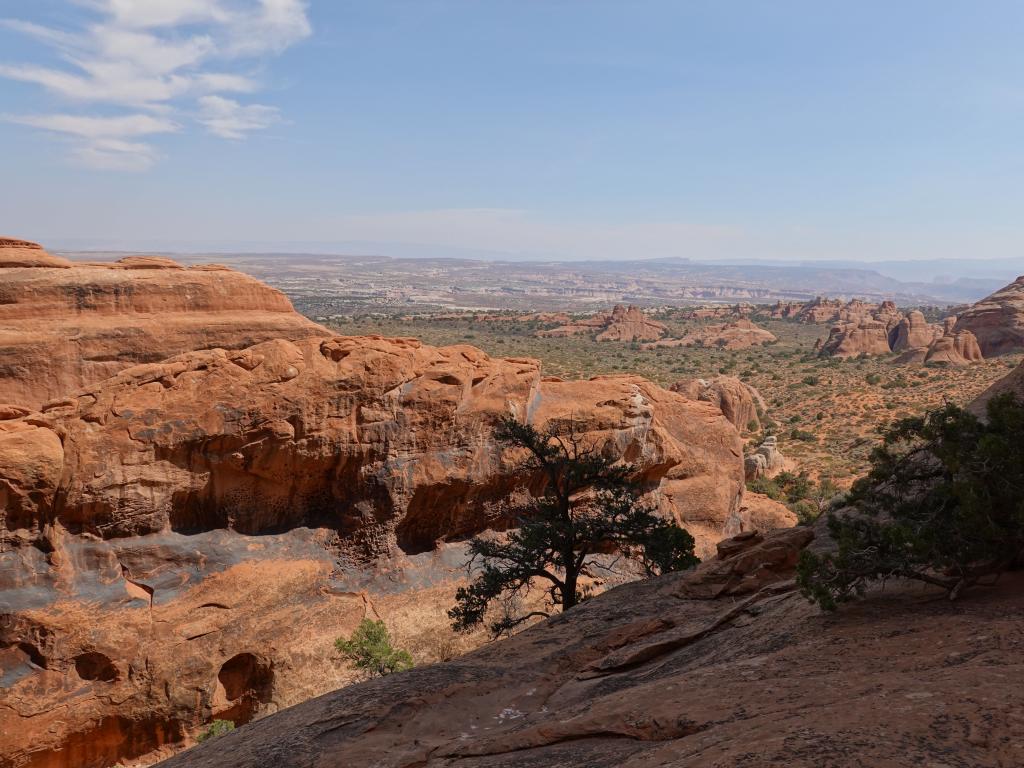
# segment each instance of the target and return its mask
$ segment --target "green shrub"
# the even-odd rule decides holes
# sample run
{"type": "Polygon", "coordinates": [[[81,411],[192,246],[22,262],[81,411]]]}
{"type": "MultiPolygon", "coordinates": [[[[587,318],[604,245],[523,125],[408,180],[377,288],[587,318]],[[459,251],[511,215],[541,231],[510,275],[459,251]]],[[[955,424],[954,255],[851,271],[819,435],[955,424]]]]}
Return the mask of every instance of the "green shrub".
{"type": "Polygon", "coordinates": [[[363,619],[351,637],[347,639],[339,638],[335,640],[335,646],[339,652],[357,668],[371,677],[378,677],[410,669],[413,665],[413,659],[407,651],[394,648],[389,632],[382,620],[363,619]]]}
{"type": "Polygon", "coordinates": [[[235,725],[233,721],[220,719],[215,719],[202,731],[198,734],[196,738],[199,743],[221,736],[235,729],[235,725]]]}
{"type": "Polygon", "coordinates": [[[837,546],[835,553],[819,555],[804,551],[798,567],[798,582],[805,596],[828,610],[863,593],[870,583],[897,577],[918,580],[944,588],[952,599],[983,578],[997,576],[1018,561],[1024,552],[1024,407],[1011,393],[990,400],[985,422],[951,403],[922,417],[902,419],[885,432],[883,445],[872,453],[870,474],[856,483],[850,496],[851,512],[829,516],[829,528],[837,546]]]}

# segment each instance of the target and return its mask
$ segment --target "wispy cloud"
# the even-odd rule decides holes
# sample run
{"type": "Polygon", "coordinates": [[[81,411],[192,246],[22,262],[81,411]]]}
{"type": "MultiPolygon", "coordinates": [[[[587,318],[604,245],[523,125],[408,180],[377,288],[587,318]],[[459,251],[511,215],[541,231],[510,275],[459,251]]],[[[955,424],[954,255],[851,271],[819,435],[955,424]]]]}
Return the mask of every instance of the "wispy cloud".
{"type": "Polygon", "coordinates": [[[237,141],[280,120],[278,109],[262,104],[244,104],[226,95],[252,94],[261,88],[251,69],[258,59],[277,54],[311,34],[305,0],[70,0],[86,9],[91,19],[76,29],[57,29],[20,19],[0,19],[0,27],[36,40],[56,55],[56,64],[0,61],[0,77],[36,85],[75,108],[112,108],[123,111],[119,117],[99,117],[74,113],[39,116],[5,116],[5,120],[77,137],[71,157],[91,167],[136,170],[150,167],[159,155],[146,141],[124,141],[126,136],[139,137],[181,128],[178,124],[156,118],[151,126],[164,125],[163,129],[124,133],[129,125],[140,126],[146,114],[172,117],[189,113],[213,135],[237,141]]]}
{"type": "Polygon", "coordinates": [[[214,95],[199,98],[200,109],[199,121],[205,125],[210,132],[222,138],[236,140],[243,139],[249,131],[265,129],[280,120],[279,110],[273,107],[258,104],[242,105],[236,101],[214,95]]]}

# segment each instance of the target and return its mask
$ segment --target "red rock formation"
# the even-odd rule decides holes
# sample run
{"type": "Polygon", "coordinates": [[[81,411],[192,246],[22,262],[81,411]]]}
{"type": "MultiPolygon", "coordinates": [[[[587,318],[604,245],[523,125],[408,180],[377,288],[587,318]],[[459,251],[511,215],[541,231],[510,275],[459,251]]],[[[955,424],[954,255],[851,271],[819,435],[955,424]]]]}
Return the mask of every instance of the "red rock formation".
{"type": "Polygon", "coordinates": [[[766,411],[764,400],[756,389],[735,377],[722,375],[711,379],[684,379],[672,384],[670,390],[684,394],[687,398],[712,402],[740,432],[760,430],[760,414],[766,411]]]}
{"type": "Polygon", "coordinates": [[[244,721],[320,694],[350,679],[330,651],[333,638],[351,631],[366,613],[385,616],[408,638],[421,623],[441,620],[464,570],[461,537],[502,524],[503,501],[533,481],[519,473],[517,455],[503,454],[490,438],[496,416],[512,413],[540,425],[573,423],[582,436],[639,466],[638,480],[652,503],[687,526],[706,555],[723,536],[751,526],[740,507],[743,485],[740,437],[717,408],[628,375],[573,382],[542,379],[536,361],[493,359],[470,346],[431,348],[409,339],[335,337],[269,341],[238,351],[198,351],[130,368],[39,414],[8,408],[0,425],[0,491],[6,515],[0,534],[0,654],[6,680],[0,699],[1,760],[34,765],[105,765],[179,745],[213,716],[244,721]]]}
{"type": "Polygon", "coordinates": [[[0,401],[36,408],[138,363],[155,362],[184,351],[217,347],[239,348],[273,338],[295,339],[329,332],[297,314],[283,294],[246,275],[213,265],[185,268],[167,259],[152,257],[130,257],[111,264],[82,264],[55,258],[33,244],[10,246],[21,241],[1,240],[0,245],[0,348],[5,352],[0,372],[0,401]]]}
{"type": "Polygon", "coordinates": [[[793,317],[801,322],[818,324],[835,322],[839,319],[843,304],[840,300],[829,300],[820,296],[803,306],[793,317]]]}
{"type": "Polygon", "coordinates": [[[799,302],[783,302],[780,300],[770,308],[770,317],[773,319],[792,319],[797,317],[803,309],[805,305],[799,302]]]}
{"type": "Polygon", "coordinates": [[[975,304],[960,314],[955,327],[955,331],[970,331],[976,337],[982,353],[987,358],[1024,350],[1024,276],[1020,276],[1017,280],[1000,290],[975,304]]]}
{"type": "Polygon", "coordinates": [[[893,335],[891,349],[895,352],[903,352],[908,350],[928,348],[936,338],[942,335],[942,329],[927,322],[924,314],[917,310],[913,310],[899,321],[893,335]]]}
{"type": "Polygon", "coordinates": [[[746,319],[741,319],[725,324],[704,326],[677,339],[667,339],[642,345],[644,349],[687,347],[691,346],[714,349],[735,350],[764,345],[778,341],[775,335],[746,319]]]}
{"type": "Polygon", "coordinates": [[[882,355],[890,353],[889,331],[885,322],[872,319],[865,319],[855,323],[840,324],[832,327],[828,338],[820,348],[819,355],[844,358],[862,355],[882,355]]]}
{"type": "Polygon", "coordinates": [[[657,339],[664,335],[666,328],[662,323],[649,319],[639,307],[616,305],[610,313],[599,314],[592,317],[552,329],[537,331],[535,335],[545,338],[558,338],[591,333],[597,333],[596,340],[601,341],[647,341],[657,339]]]}
{"type": "Polygon", "coordinates": [[[743,504],[745,509],[744,518],[749,521],[749,530],[765,533],[773,530],[795,526],[798,521],[797,515],[790,510],[787,506],[762,494],[749,491],[744,494],[743,504]]]}
{"type": "Polygon", "coordinates": [[[937,363],[960,366],[982,361],[983,357],[977,339],[970,331],[959,331],[938,337],[929,347],[924,359],[924,363],[937,363]]]}
{"type": "Polygon", "coordinates": [[[33,268],[37,267],[56,268],[70,268],[73,264],[66,259],[48,254],[40,244],[8,237],[0,236],[0,268],[33,268]]]}

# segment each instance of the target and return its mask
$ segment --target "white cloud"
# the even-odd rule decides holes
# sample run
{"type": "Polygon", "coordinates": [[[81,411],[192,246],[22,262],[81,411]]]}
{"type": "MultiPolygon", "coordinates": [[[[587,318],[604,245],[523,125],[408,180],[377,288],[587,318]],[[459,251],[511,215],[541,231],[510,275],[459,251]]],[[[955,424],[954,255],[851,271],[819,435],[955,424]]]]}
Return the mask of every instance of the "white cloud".
{"type": "Polygon", "coordinates": [[[279,109],[259,104],[242,105],[235,101],[214,95],[199,98],[200,109],[199,121],[205,125],[209,132],[222,138],[236,140],[244,138],[248,131],[265,129],[280,120],[279,109]]]}
{"type": "Polygon", "coordinates": [[[107,117],[86,116],[65,114],[31,115],[11,115],[1,117],[4,121],[28,126],[72,137],[72,147],[71,156],[77,164],[92,168],[107,170],[146,170],[156,162],[158,155],[154,147],[143,142],[127,140],[157,134],[177,132],[181,126],[168,119],[142,113],[107,117]]]}
{"type": "MultiPolygon", "coordinates": [[[[0,61],[0,77],[36,85],[72,105],[99,105],[162,115],[191,114],[214,135],[236,140],[281,120],[277,108],[261,104],[243,105],[223,95],[255,93],[261,85],[251,74],[253,59],[277,54],[311,34],[306,0],[71,0],[92,13],[95,19],[74,30],[55,29],[20,19],[0,19],[0,26],[45,44],[57,56],[59,64],[0,61]]],[[[94,167],[125,167],[121,155],[137,153],[138,147],[109,145],[77,148],[73,157],[94,167]],[[105,159],[94,163],[97,154],[105,159]]],[[[29,115],[20,123],[52,130],[61,130],[39,124],[29,115]]],[[[157,155],[147,155],[150,165],[157,155]]]]}
{"type": "Polygon", "coordinates": [[[236,14],[232,21],[232,38],[227,51],[228,55],[239,56],[258,55],[268,52],[279,53],[310,35],[312,30],[306,14],[306,3],[301,0],[259,0],[259,10],[251,14],[236,14]]]}

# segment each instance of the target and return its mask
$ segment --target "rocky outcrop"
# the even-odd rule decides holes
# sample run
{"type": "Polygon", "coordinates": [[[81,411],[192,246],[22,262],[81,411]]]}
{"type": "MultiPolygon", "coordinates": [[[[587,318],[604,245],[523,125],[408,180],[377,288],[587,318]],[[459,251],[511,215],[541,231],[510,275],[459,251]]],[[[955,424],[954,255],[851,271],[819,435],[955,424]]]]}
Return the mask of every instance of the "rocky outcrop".
{"type": "Polygon", "coordinates": [[[218,347],[240,348],[274,338],[294,339],[330,333],[295,312],[285,295],[242,273],[213,265],[185,268],[168,259],[153,257],[129,257],[113,263],[88,264],[52,257],[35,244],[0,239],[0,383],[0,401],[32,408],[66,396],[135,364],[155,362],[185,351],[218,347]]]}
{"type": "Polygon", "coordinates": [[[819,355],[843,358],[865,355],[870,356],[889,354],[891,350],[889,342],[889,330],[885,322],[872,319],[865,319],[855,323],[848,323],[833,326],[827,339],[820,348],[819,355]]]}
{"type": "Polygon", "coordinates": [[[797,515],[789,509],[786,505],[763,494],[748,491],[744,494],[742,518],[750,524],[748,530],[764,533],[783,528],[788,528],[796,525],[798,521],[797,515]]]}
{"type": "Polygon", "coordinates": [[[925,363],[943,364],[957,366],[963,366],[983,361],[983,357],[979,344],[973,333],[969,331],[958,331],[938,337],[929,347],[924,359],[925,363]]]}
{"type": "Polygon", "coordinates": [[[236,352],[221,350],[191,352],[159,363],[133,367],[40,414],[15,421],[11,439],[44,428],[59,436],[63,451],[60,493],[18,495],[9,528],[37,528],[52,523],[103,538],[230,527],[250,535],[328,521],[378,556],[397,546],[408,552],[430,550],[437,541],[481,529],[491,513],[486,507],[510,491],[489,435],[496,417],[510,413],[541,422],[569,422],[609,443],[607,447],[646,467],[641,480],[681,522],[697,509],[702,520],[718,515],[723,523],[737,508],[740,482],[739,437],[716,407],[687,399],[636,377],[609,377],[580,382],[541,379],[538,363],[531,360],[496,360],[471,347],[432,348],[411,339],[340,337],[267,342],[236,352]]]}
{"type": "Polygon", "coordinates": [[[749,482],[758,478],[774,476],[785,468],[785,458],[779,448],[776,436],[770,435],[758,446],[752,454],[745,457],[744,464],[745,480],[749,482]]]}
{"type": "Polygon", "coordinates": [[[746,319],[741,319],[729,323],[703,326],[677,339],[666,339],[642,345],[644,349],[650,349],[680,347],[696,347],[726,350],[738,350],[777,342],[775,335],[746,319]]]}
{"type": "Polygon", "coordinates": [[[903,352],[914,349],[928,348],[936,338],[943,334],[942,328],[929,323],[923,314],[918,310],[912,310],[898,322],[892,337],[891,352],[903,352]]]}
{"type": "Polygon", "coordinates": [[[581,439],[634,464],[647,501],[686,525],[706,556],[722,537],[752,527],[741,504],[743,477],[740,437],[718,408],[629,375],[574,382],[543,378],[535,360],[494,359],[467,345],[435,349],[410,339],[316,337],[294,341],[272,340],[240,350],[194,351],[124,371],[38,413],[5,407],[0,425],[0,496],[6,516],[0,529],[0,729],[5,735],[0,764],[107,766],[180,748],[212,717],[246,722],[353,680],[332,650],[333,638],[351,632],[361,618],[383,616],[409,647],[430,646],[427,630],[449,638],[444,612],[465,575],[464,537],[488,528],[502,528],[507,499],[539,487],[539,479],[521,474],[518,454],[502,452],[490,437],[496,417],[510,413],[540,426],[574,427],[581,439]]]}
{"type": "Polygon", "coordinates": [[[843,306],[843,302],[837,299],[831,300],[820,296],[806,304],[790,316],[801,322],[816,324],[832,323],[839,320],[843,306]]]}
{"type": "Polygon", "coordinates": [[[557,338],[596,333],[597,341],[648,341],[661,338],[667,329],[663,324],[649,318],[639,307],[616,305],[610,313],[604,313],[552,329],[537,331],[535,335],[546,338],[557,338]]]}
{"type": "Polygon", "coordinates": [[[763,399],[757,390],[736,377],[723,375],[710,379],[686,379],[678,381],[671,385],[670,390],[684,394],[689,399],[705,401],[714,404],[731,423],[741,432],[759,430],[761,426],[760,415],[767,409],[763,399]]]}
{"type": "Polygon", "coordinates": [[[625,768],[722,766],[943,765],[998,766],[1019,764],[1024,698],[1016,672],[1024,662],[1024,584],[1019,574],[1008,574],[995,586],[955,602],[935,598],[934,589],[892,582],[838,615],[824,615],[800,596],[792,584],[794,564],[812,532],[805,527],[770,536],[745,536],[720,543],[721,556],[693,572],[620,586],[524,632],[447,663],[420,668],[342,690],[279,713],[171,759],[165,768],[256,768],[272,763],[279,768],[400,768],[511,768],[525,765],[570,768],[625,768]]]}
{"type": "Polygon", "coordinates": [[[792,319],[797,318],[800,313],[804,308],[805,304],[798,302],[784,302],[780,300],[774,305],[772,305],[769,311],[769,316],[773,319],[792,319]]]}
{"type": "Polygon", "coordinates": [[[955,327],[955,331],[970,331],[976,338],[982,354],[987,358],[1024,350],[1024,275],[1007,286],[975,304],[960,314],[955,327]]]}
{"type": "Polygon", "coordinates": [[[73,266],[71,262],[61,257],[54,256],[46,252],[40,244],[8,237],[0,236],[0,268],[35,268],[39,267],[67,269],[73,266]]]}

